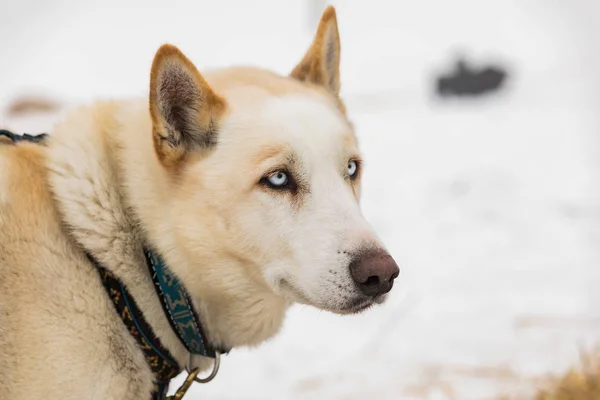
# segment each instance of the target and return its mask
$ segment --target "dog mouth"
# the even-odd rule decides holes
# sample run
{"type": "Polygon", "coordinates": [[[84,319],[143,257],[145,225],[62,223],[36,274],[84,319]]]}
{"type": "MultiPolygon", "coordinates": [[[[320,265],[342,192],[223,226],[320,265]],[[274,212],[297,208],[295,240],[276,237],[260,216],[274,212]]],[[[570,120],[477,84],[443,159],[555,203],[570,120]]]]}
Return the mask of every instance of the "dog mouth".
{"type": "Polygon", "coordinates": [[[388,293],[373,297],[368,297],[362,296],[350,301],[343,306],[332,311],[339,314],[358,314],[370,308],[384,303],[388,295],[388,293]]]}
{"type": "Polygon", "coordinates": [[[369,297],[361,296],[353,299],[343,304],[338,304],[333,306],[330,304],[318,304],[311,300],[300,290],[285,279],[280,279],[280,287],[284,289],[293,296],[295,301],[302,304],[315,306],[319,308],[333,312],[333,313],[345,315],[350,314],[358,314],[368,309],[377,304],[382,304],[387,296],[386,294],[374,297],[369,297]]]}
{"type": "Polygon", "coordinates": [[[373,298],[360,298],[351,302],[347,305],[342,308],[334,311],[340,314],[357,314],[362,312],[368,309],[378,302],[373,298]]]}

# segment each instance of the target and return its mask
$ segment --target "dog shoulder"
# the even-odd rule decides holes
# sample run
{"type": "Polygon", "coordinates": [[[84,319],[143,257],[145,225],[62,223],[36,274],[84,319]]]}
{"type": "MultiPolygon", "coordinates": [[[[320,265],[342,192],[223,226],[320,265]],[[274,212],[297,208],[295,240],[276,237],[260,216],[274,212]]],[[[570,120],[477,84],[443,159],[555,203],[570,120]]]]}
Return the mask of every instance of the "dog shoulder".
{"type": "MultiPolygon", "coordinates": [[[[52,223],[52,202],[48,192],[45,179],[44,154],[42,146],[30,143],[21,143],[16,145],[10,144],[0,144],[0,275],[0,349],[0,354],[4,355],[0,361],[0,376],[11,377],[16,369],[14,362],[18,357],[11,356],[16,350],[18,340],[22,333],[20,329],[21,323],[16,314],[35,301],[37,290],[37,275],[34,270],[37,264],[30,259],[36,255],[32,243],[38,241],[43,242],[50,239],[52,235],[48,230],[52,223]]],[[[0,393],[11,393],[11,379],[0,379],[0,393]]]]}
{"type": "MultiPolygon", "coordinates": [[[[88,361],[103,351],[102,359],[109,359],[113,337],[123,329],[121,321],[108,317],[114,312],[108,299],[103,298],[104,293],[95,270],[81,267],[86,261],[65,230],[63,219],[58,210],[48,179],[53,167],[48,164],[49,146],[30,143],[0,144],[0,274],[0,352],[0,377],[0,392],[12,398],[55,398],[59,392],[77,393],[76,397],[88,397],[89,386],[88,361]],[[64,385],[56,385],[54,370],[66,368],[65,373],[69,378],[64,385]],[[40,333],[53,338],[53,346],[40,346],[40,333]],[[53,355],[58,353],[70,358],[68,367],[53,355]],[[86,328],[96,324],[107,328],[108,333],[86,328]],[[25,390],[17,383],[26,381],[31,384],[25,390]],[[30,371],[35,369],[36,373],[30,377],[30,371]]],[[[151,386],[150,378],[142,378],[136,371],[144,368],[145,359],[123,362],[135,365],[126,385],[116,385],[113,389],[120,399],[128,391],[130,381],[136,381],[145,388],[151,386]]],[[[120,367],[113,363],[105,367],[116,377],[120,367]]],[[[130,352],[137,344],[128,341],[121,351],[130,352]]],[[[83,201],[80,196],[73,201],[83,201]]],[[[85,188],[85,180],[80,185],[85,188]]]]}
{"type": "MultiPolygon", "coordinates": [[[[51,243],[57,242],[64,235],[58,214],[49,187],[47,177],[45,147],[38,144],[22,142],[14,145],[0,145],[0,247],[0,251],[6,264],[0,265],[0,270],[7,268],[14,268],[15,259],[21,260],[38,252],[38,248],[45,248],[51,243]]],[[[34,268],[26,263],[18,268],[34,268]]]]}
{"type": "MultiPolygon", "coordinates": [[[[28,143],[20,143],[16,145],[8,144],[0,144],[0,214],[4,219],[8,217],[9,213],[20,218],[34,218],[32,213],[36,213],[47,208],[51,201],[47,187],[46,181],[44,148],[38,144],[28,143]]],[[[39,219],[39,214],[34,219],[39,219]]]]}

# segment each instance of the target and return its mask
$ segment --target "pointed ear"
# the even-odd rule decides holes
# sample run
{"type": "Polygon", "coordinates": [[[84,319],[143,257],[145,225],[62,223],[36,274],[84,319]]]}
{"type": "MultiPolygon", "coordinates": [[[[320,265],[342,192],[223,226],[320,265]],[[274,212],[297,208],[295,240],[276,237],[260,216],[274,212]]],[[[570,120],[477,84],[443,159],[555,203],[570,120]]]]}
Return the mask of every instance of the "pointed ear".
{"type": "Polygon", "coordinates": [[[150,110],[153,126],[153,137],[155,149],[160,160],[165,166],[170,167],[177,165],[191,150],[201,148],[210,148],[216,144],[218,123],[226,107],[226,102],[213,91],[189,59],[175,46],[165,44],[158,49],[152,65],[149,100],[150,110]]]}
{"type": "Polygon", "coordinates": [[[322,86],[336,96],[339,96],[340,86],[340,41],[335,10],[333,6],[329,6],[322,15],[317,31],[316,35],[309,49],[300,63],[295,67],[290,76],[299,80],[322,86]]]}

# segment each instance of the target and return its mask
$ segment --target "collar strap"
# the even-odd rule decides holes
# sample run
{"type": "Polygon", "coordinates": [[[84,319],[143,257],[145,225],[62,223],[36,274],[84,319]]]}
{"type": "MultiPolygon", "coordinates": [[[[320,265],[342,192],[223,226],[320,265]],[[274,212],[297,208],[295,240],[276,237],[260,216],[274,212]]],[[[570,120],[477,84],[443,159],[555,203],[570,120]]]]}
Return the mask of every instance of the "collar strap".
{"type": "Polygon", "coordinates": [[[16,134],[8,130],[0,129],[0,136],[9,138],[13,143],[16,143],[24,141],[26,142],[39,143],[43,141],[48,135],[45,133],[35,135],[23,134],[16,134]]]}
{"type": "Polygon", "coordinates": [[[180,373],[182,369],[161,342],[145,319],[141,311],[123,283],[111,272],[100,265],[98,261],[88,253],[88,258],[96,268],[107,293],[127,329],[137,342],[145,357],[155,377],[155,381],[151,399],[157,400],[165,398],[169,382],[180,373]]]}
{"type": "Polygon", "coordinates": [[[176,276],[166,265],[163,259],[157,254],[146,248],[144,251],[148,268],[152,277],[157,294],[160,299],[165,313],[174,331],[182,343],[191,354],[215,358],[215,350],[209,345],[190,297],[183,285],[176,276]]]}

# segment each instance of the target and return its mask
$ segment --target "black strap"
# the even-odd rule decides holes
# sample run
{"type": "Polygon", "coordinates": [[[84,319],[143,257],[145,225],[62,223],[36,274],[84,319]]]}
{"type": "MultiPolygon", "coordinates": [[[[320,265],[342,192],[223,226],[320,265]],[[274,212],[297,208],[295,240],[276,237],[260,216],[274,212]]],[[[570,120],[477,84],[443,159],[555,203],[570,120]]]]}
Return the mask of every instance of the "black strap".
{"type": "Polygon", "coordinates": [[[145,319],[134,299],[129,293],[123,283],[112,273],[100,265],[94,257],[89,254],[87,256],[97,269],[101,280],[105,288],[108,295],[113,302],[115,309],[130,333],[135,338],[147,361],[155,377],[155,386],[152,393],[152,400],[160,400],[165,398],[170,380],[177,376],[182,370],[170,353],[161,343],[160,339],[155,335],[152,329],[145,319]]]}

